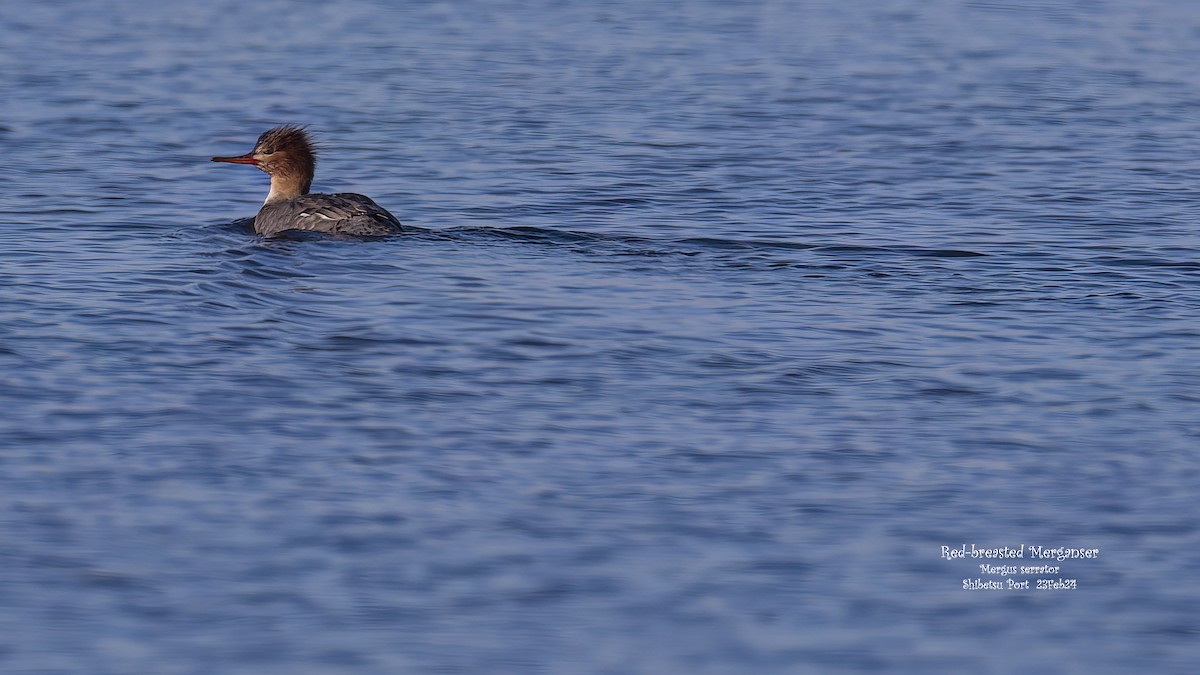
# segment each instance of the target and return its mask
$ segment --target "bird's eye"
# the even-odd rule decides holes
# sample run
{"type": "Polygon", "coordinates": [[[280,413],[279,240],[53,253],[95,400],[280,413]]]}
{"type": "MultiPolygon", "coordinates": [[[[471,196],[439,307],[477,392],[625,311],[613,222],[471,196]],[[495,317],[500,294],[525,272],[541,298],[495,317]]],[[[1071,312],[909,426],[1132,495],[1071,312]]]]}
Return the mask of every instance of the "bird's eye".
{"type": "Polygon", "coordinates": [[[275,150],[271,149],[266,149],[262,151],[262,154],[267,155],[273,154],[275,150]]]}

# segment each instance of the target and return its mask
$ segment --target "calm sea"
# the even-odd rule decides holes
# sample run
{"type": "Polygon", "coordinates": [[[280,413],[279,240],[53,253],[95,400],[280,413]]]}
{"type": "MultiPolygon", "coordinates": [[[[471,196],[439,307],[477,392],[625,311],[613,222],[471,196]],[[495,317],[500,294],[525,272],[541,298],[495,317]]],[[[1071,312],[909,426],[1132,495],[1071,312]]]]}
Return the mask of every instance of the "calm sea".
{"type": "Polygon", "coordinates": [[[0,671],[15,673],[793,674],[798,673],[1192,673],[1200,651],[1200,5],[1192,0],[644,0],[444,2],[62,2],[0,4],[0,571],[0,671]],[[324,149],[315,189],[367,193],[413,229],[392,241],[261,240],[246,228],[268,189],[265,174],[207,159],[247,151],[260,132],[280,122],[308,123],[324,149]],[[1018,563],[1059,569],[1001,574],[1012,559],[942,557],[963,548],[1026,547],[1018,563]],[[1031,546],[1100,549],[1096,558],[1031,560],[1031,546]]]}

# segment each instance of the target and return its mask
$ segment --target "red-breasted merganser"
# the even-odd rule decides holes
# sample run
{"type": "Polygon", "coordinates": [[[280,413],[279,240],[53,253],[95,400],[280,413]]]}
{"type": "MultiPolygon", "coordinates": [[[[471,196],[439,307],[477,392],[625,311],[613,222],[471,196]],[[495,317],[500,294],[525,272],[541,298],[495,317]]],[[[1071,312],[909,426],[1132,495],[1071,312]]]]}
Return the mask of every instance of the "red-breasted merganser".
{"type": "Polygon", "coordinates": [[[315,173],[316,155],[307,131],[303,127],[285,125],[267,131],[258,138],[253,150],[240,157],[213,157],[211,161],[253,165],[271,176],[270,192],[254,220],[255,232],[261,235],[272,235],[288,230],[301,230],[358,236],[383,236],[403,233],[402,225],[394,216],[364,195],[352,193],[328,194],[308,194],[315,173]]]}

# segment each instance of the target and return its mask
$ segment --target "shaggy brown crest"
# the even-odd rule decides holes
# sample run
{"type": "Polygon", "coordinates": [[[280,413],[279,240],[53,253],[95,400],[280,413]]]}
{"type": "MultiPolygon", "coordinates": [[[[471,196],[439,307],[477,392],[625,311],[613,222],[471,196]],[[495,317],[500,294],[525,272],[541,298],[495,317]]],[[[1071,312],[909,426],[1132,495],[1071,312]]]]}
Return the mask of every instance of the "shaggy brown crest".
{"type": "Polygon", "coordinates": [[[317,160],[316,154],[310,137],[305,127],[294,125],[282,125],[263,133],[258,139],[253,150],[245,155],[234,157],[213,157],[211,161],[250,164],[271,175],[271,193],[267,200],[289,199],[309,193],[317,160]]]}
{"type": "Polygon", "coordinates": [[[317,161],[317,156],[310,137],[305,127],[292,125],[282,125],[261,134],[255,145],[254,153],[261,156],[258,167],[274,177],[278,176],[286,182],[297,182],[298,194],[308,194],[311,188],[311,184],[317,161]]]}

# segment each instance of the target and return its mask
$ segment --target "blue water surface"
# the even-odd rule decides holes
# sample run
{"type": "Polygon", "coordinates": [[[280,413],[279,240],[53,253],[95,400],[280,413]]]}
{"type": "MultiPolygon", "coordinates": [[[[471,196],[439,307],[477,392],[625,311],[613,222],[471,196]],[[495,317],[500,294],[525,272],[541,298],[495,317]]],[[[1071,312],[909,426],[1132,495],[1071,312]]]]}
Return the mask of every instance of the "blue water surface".
{"type": "Polygon", "coordinates": [[[0,671],[18,673],[1084,673],[1192,673],[1200,656],[1200,187],[1200,4],[1187,0],[760,0],[443,2],[4,2],[0,27],[0,522],[0,671]],[[260,132],[280,122],[307,123],[323,145],[316,190],[365,192],[413,230],[391,240],[259,239],[245,226],[267,192],[263,173],[207,159],[247,151],[260,132]],[[1075,590],[964,591],[989,560],[943,560],[943,545],[1100,548],[1098,559],[1052,561],[1075,590]]]}

